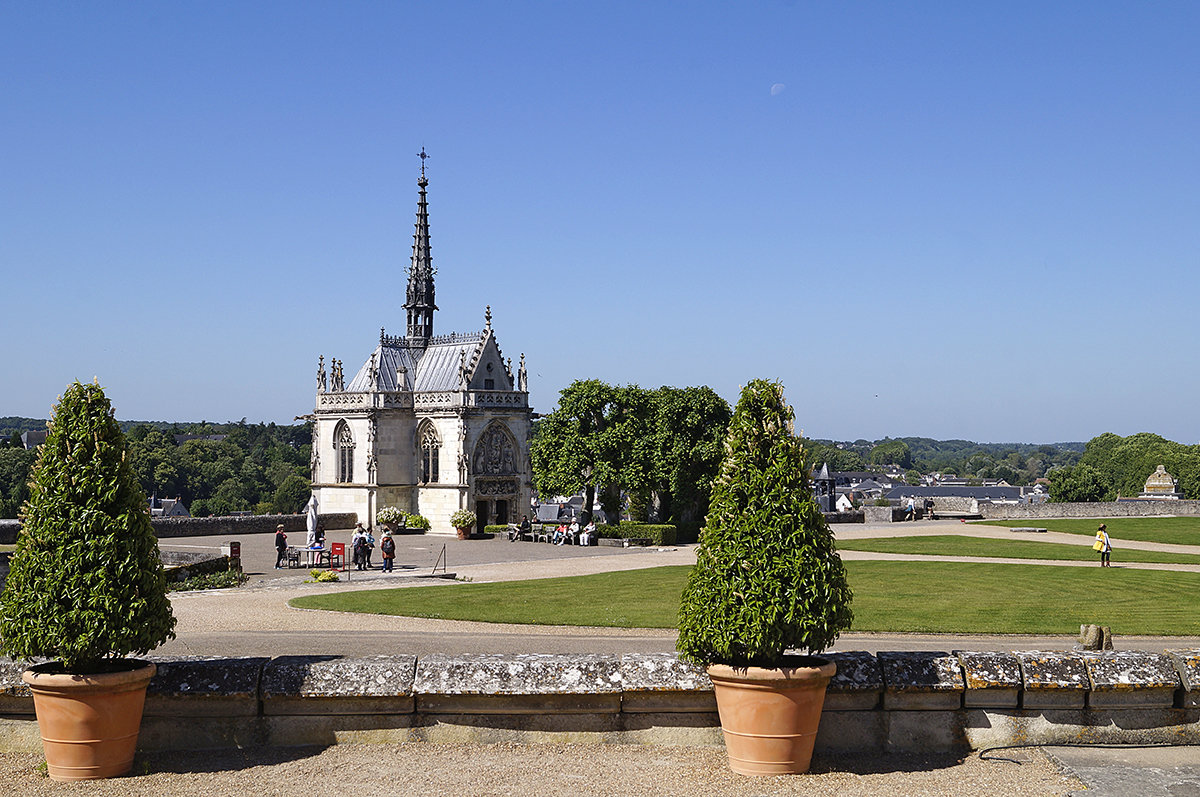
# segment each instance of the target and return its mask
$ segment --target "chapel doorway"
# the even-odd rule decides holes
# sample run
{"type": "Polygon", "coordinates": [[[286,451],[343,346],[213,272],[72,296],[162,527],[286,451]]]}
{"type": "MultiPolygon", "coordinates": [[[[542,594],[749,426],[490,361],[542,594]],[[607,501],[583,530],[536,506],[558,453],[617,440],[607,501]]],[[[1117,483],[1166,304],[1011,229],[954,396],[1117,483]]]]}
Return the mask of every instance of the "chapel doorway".
{"type": "Polygon", "coordinates": [[[505,500],[497,500],[495,503],[495,516],[494,525],[506,525],[509,523],[508,514],[508,502],[505,500]]]}
{"type": "Polygon", "coordinates": [[[489,502],[485,500],[480,500],[476,502],[476,512],[477,520],[476,524],[477,530],[481,531],[485,526],[490,525],[489,502]]]}

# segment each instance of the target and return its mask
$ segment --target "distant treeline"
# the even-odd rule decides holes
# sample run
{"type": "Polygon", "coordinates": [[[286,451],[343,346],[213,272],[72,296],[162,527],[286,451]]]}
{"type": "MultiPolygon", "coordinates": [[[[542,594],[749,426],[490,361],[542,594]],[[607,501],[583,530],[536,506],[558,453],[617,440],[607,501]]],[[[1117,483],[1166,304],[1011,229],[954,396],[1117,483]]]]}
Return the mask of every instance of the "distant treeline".
{"type": "MultiPolygon", "coordinates": [[[[215,424],[207,423],[120,422],[129,439],[131,464],[147,495],[182,499],[193,515],[202,516],[242,511],[259,513],[300,511],[309,496],[310,425],[247,424],[244,420],[238,423],[215,424]],[[224,439],[188,439],[177,444],[175,435],[224,436],[224,439]]],[[[8,437],[0,437],[0,517],[13,518],[28,494],[27,481],[37,452],[23,450],[14,423],[34,420],[10,417],[2,420],[10,424],[8,437]]]]}
{"type": "Polygon", "coordinates": [[[951,474],[969,479],[1002,479],[1010,484],[1029,484],[1055,469],[1077,463],[1086,447],[1082,442],[1043,444],[1013,443],[980,443],[964,440],[940,440],[918,437],[903,437],[878,440],[835,441],[820,439],[806,439],[805,444],[811,462],[817,467],[826,461],[833,471],[867,471],[893,464],[909,472],[912,478],[929,473],[951,474]]]}

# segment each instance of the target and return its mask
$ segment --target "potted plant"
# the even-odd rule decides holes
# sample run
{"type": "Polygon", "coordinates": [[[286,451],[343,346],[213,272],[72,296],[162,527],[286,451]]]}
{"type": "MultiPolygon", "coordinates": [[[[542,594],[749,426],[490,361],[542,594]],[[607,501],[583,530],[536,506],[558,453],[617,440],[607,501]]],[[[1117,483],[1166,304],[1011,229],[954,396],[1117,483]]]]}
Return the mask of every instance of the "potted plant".
{"type": "Polygon", "coordinates": [[[396,507],[392,506],[382,507],[377,513],[376,522],[386,530],[396,532],[397,528],[405,519],[405,513],[396,507]]]}
{"type": "Polygon", "coordinates": [[[808,771],[826,687],[837,668],[832,662],[809,655],[788,654],[789,649],[816,653],[828,648],[851,623],[851,592],[829,528],[809,489],[803,445],[793,432],[793,414],[778,383],[757,379],[744,388],[731,422],[698,553],[681,598],[678,648],[683,658],[705,666],[713,683],[732,770],[745,774],[782,774],[808,771]]]}
{"type": "Polygon", "coordinates": [[[153,663],[123,657],[146,653],[173,636],[175,620],[167,597],[166,582],[145,496],[128,461],[126,442],[101,387],[75,383],[60,398],[31,476],[30,495],[22,510],[22,527],[4,591],[0,596],[0,646],[7,655],[26,660],[44,656],[55,660],[33,666],[22,677],[31,688],[51,779],[76,780],[117,776],[131,769],[147,686],[156,669],[153,663]]]}
{"type": "Polygon", "coordinates": [[[461,509],[456,511],[451,515],[450,522],[456,528],[459,539],[466,539],[469,537],[471,528],[476,524],[476,517],[475,513],[465,509],[461,509]]]}

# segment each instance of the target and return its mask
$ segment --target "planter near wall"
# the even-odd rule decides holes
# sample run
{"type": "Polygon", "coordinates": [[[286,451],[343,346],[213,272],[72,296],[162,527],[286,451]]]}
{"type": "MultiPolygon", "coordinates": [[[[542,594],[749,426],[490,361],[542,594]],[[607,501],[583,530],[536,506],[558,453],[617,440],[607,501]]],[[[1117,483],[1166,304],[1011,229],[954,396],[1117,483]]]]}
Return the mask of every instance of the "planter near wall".
{"type": "Polygon", "coordinates": [[[112,672],[80,675],[55,671],[57,664],[38,665],[24,672],[23,680],[31,689],[50,778],[57,781],[87,780],[112,777],[126,773],[131,769],[141,723],[147,687],[157,669],[151,661],[124,660],[130,668],[112,672]]]}

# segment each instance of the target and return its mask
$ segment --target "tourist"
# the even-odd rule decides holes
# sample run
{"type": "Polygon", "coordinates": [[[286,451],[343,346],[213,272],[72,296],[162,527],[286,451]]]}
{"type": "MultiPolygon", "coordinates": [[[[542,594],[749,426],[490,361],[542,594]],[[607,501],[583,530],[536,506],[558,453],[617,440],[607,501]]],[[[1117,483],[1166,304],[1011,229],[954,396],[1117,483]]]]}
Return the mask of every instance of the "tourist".
{"type": "Polygon", "coordinates": [[[527,515],[523,515],[520,523],[519,528],[510,531],[510,541],[515,541],[523,537],[530,536],[532,532],[532,529],[530,521],[527,515]]]}
{"type": "Polygon", "coordinates": [[[373,569],[372,562],[371,564],[372,553],[375,546],[375,539],[368,529],[365,535],[364,541],[365,545],[364,550],[364,556],[366,569],[373,569]]]}
{"type": "Polygon", "coordinates": [[[582,531],[579,538],[579,545],[584,546],[589,546],[593,544],[596,538],[596,526],[593,520],[589,519],[589,521],[582,531]]]}
{"type": "Polygon", "coordinates": [[[1100,566],[1105,567],[1111,567],[1110,558],[1111,546],[1111,542],[1107,532],[1106,524],[1101,523],[1098,529],[1095,542],[1093,548],[1100,553],[1100,566]]]}
{"type": "Polygon", "coordinates": [[[916,521],[914,497],[909,496],[906,503],[906,512],[905,521],[916,521]]]}
{"type": "Polygon", "coordinates": [[[351,547],[353,562],[357,570],[363,570],[364,553],[364,549],[366,533],[361,523],[357,523],[354,530],[351,541],[351,547]]]}
{"type": "Polygon", "coordinates": [[[380,545],[381,553],[383,560],[383,564],[382,568],[383,572],[393,572],[393,563],[395,555],[395,544],[390,530],[385,530],[380,545]]]}
{"type": "Polygon", "coordinates": [[[561,523],[556,528],[551,542],[556,545],[563,545],[567,532],[567,527],[565,523],[561,523]]]}
{"type": "Polygon", "coordinates": [[[275,569],[281,569],[281,563],[286,559],[286,551],[288,546],[287,541],[287,536],[284,532],[284,525],[279,523],[275,535],[275,545],[277,552],[277,559],[275,565],[275,569]]]}
{"type": "Polygon", "coordinates": [[[580,526],[577,518],[572,522],[568,530],[569,538],[569,543],[574,544],[578,544],[578,538],[580,531],[580,526]]]}

